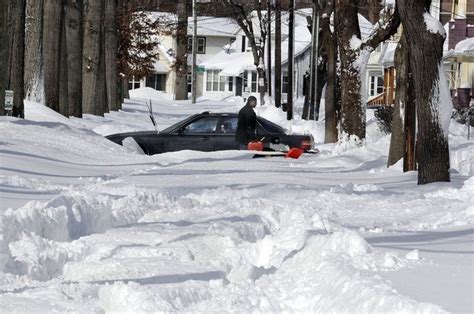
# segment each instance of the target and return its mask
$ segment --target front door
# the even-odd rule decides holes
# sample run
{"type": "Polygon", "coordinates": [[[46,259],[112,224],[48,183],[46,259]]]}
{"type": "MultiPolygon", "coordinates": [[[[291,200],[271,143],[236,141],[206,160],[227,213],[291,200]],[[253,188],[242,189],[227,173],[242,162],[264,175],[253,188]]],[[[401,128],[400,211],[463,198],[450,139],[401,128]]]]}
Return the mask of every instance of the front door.
{"type": "Polygon", "coordinates": [[[238,77],[240,76],[236,77],[236,96],[242,96],[243,92],[242,94],[243,81],[242,77],[238,77]]]}

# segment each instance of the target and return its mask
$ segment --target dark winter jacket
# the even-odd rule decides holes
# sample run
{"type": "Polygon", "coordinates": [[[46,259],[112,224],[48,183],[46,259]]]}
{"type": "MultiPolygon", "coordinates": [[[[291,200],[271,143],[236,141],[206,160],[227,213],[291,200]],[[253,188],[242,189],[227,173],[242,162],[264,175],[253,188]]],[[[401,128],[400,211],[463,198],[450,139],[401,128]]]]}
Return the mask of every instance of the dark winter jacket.
{"type": "Polygon", "coordinates": [[[238,112],[238,123],[236,132],[235,137],[235,141],[241,144],[247,144],[251,141],[256,139],[256,115],[252,107],[248,103],[238,112]]]}

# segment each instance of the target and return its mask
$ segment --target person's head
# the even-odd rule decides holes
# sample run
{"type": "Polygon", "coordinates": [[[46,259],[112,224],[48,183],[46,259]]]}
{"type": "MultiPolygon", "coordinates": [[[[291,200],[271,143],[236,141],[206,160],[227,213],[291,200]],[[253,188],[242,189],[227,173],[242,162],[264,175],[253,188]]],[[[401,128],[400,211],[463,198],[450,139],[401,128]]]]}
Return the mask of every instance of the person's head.
{"type": "Polygon", "coordinates": [[[253,108],[255,108],[257,104],[257,100],[256,97],[252,96],[250,96],[247,101],[247,104],[253,108]]]}

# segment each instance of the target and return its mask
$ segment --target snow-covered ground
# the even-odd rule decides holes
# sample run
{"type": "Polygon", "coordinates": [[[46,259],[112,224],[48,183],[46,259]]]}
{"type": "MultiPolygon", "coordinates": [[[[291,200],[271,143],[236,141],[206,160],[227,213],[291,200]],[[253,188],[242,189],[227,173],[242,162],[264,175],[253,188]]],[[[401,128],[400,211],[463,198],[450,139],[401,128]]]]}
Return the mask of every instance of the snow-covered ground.
{"type": "Polygon", "coordinates": [[[466,140],[466,129],[453,121],[450,133],[452,182],[416,186],[416,172],[403,173],[399,165],[386,169],[389,136],[381,135],[372,118],[368,123],[368,136],[365,146],[322,144],[324,127],[323,122],[285,121],[283,114],[270,107],[257,108],[259,114],[281,124],[290,131],[314,134],[320,153],[291,160],[280,158],[251,159],[252,153],[244,151],[204,152],[185,151],[145,157],[131,147],[119,147],[101,136],[117,132],[152,129],[144,99],[151,98],[160,130],[194,113],[206,110],[236,112],[242,105],[242,99],[232,98],[222,102],[200,100],[197,104],[170,100],[166,95],[145,90],[137,91],[121,110],[102,117],[86,116],[82,119],[66,119],[37,104],[26,103],[26,120],[0,117],[0,312],[9,312],[176,312],[403,312],[473,312],[474,218],[474,142],[466,140]]]}

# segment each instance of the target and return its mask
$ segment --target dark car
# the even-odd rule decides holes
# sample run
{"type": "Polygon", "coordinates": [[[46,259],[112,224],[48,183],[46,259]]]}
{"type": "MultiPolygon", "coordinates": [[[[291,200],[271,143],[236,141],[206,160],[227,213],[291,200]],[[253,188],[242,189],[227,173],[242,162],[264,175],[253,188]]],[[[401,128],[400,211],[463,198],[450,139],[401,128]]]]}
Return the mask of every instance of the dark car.
{"type": "MultiPolygon", "coordinates": [[[[156,131],[145,131],[115,134],[106,136],[109,140],[121,145],[123,140],[128,137],[132,137],[143,150],[146,154],[150,155],[181,150],[213,151],[226,150],[234,150],[238,149],[239,145],[235,140],[235,134],[237,127],[237,114],[231,113],[213,113],[205,112],[203,113],[194,115],[157,133],[156,131]]],[[[309,135],[288,135],[283,128],[261,117],[257,117],[257,129],[258,139],[263,138],[264,147],[270,151],[270,144],[281,144],[286,145],[290,148],[296,147],[305,150],[310,150],[313,145],[313,138],[309,135]]]]}

